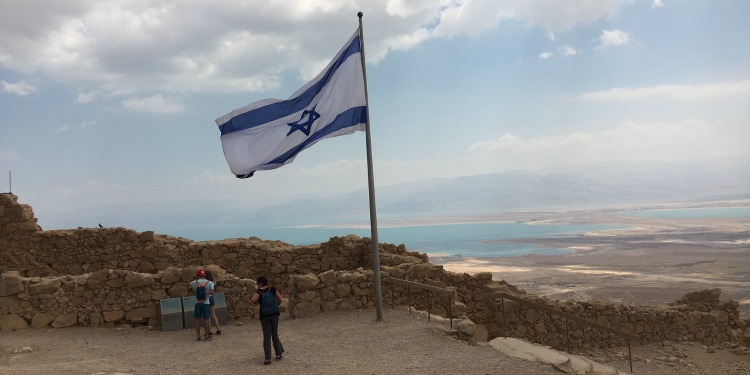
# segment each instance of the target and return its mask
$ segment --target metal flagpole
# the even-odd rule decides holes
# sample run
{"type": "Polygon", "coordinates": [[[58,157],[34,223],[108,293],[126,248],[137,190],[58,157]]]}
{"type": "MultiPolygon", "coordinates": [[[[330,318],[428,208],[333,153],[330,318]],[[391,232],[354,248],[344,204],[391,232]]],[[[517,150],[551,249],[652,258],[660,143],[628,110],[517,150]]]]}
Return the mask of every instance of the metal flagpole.
{"type": "Polygon", "coordinates": [[[374,178],[372,158],[371,137],[370,127],[369,106],[367,87],[367,81],[365,61],[364,43],[362,21],[363,13],[358,11],[361,58],[361,63],[363,72],[366,108],[366,142],[367,154],[368,176],[370,215],[371,229],[371,241],[374,278],[375,300],[377,321],[383,321],[380,263],[378,235],[374,185],[374,178]]]}

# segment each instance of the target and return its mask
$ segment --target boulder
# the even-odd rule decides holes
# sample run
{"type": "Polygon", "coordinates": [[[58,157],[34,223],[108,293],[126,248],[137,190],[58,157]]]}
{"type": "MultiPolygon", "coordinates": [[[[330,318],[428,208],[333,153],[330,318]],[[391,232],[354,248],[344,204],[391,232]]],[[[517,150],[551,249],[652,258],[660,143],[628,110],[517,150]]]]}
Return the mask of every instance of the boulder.
{"type": "Polygon", "coordinates": [[[36,328],[42,328],[47,327],[53,320],[54,322],[55,317],[54,315],[43,313],[36,313],[32,318],[31,327],[36,328]]]}
{"type": "Polygon", "coordinates": [[[65,327],[76,326],[78,318],[76,313],[67,313],[58,316],[51,322],[51,326],[55,328],[61,328],[65,327]]]}
{"type": "Polygon", "coordinates": [[[302,275],[297,275],[291,277],[293,281],[294,285],[298,291],[302,291],[315,290],[317,287],[320,281],[316,275],[312,274],[306,274],[302,275]]]}
{"type": "Polygon", "coordinates": [[[0,276],[0,297],[8,296],[19,293],[24,289],[21,277],[17,271],[5,271],[0,276]]]}
{"type": "Polygon", "coordinates": [[[14,314],[5,315],[0,318],[0,331],[6,331],[4,332],[19,330],[28,328],[29,326],[28,322],[22,317],[18,315],[14,314]]]}

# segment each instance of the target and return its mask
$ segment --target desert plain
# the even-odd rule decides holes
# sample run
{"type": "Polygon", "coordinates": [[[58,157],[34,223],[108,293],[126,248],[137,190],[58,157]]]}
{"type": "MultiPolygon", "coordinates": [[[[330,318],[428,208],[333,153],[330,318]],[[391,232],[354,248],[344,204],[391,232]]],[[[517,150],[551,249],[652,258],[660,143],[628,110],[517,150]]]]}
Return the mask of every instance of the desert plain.
{"type": "Polygon", "coordinates": [[[742,202],[648,206],[611,209],[588,209],[542,212],[523,212],[488,215],[480,220],[501,222],[510,220],[537,225],[573,224],[600,224],[615,225],[619,229],[592,231],[573,236],[503,240],[499,239],[493,242],[514,243],[532,243],[539,247],[569,249],[570,253],[551,255],[532,254],[514,257],[462,257],[433,254],[429,258],[432,263],[443,265],[446,270],[465,273],[491,272],[495,280],[504,280],[534,294],[565,300],[598,300],[635,305],[662,305],[675,300],[694,290],[721,288],[721,298],[736,300],[740,305],[741,316],[746,319],[750,317],[750,218],[655,219],[628,215],[628,211],[647,209],[746,206],[748,202],[742,202]]]}

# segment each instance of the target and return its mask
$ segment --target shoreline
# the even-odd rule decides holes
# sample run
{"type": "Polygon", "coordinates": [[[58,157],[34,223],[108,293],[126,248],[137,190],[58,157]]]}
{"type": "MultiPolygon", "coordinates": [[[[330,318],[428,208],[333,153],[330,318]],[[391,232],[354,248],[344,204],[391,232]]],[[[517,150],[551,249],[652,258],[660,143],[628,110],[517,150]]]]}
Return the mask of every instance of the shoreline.
{"type": "MultiPolygon", "coordinates": [[[[561,300],[599,300],[634,305],[665,305],[694,290],[721,288],[722,298],[738,301],[743,319],[750,317],[750,254],[750,218],[661,219],[614,214],[612,208],[548,213],[545,217],[536,212],[534,224],[602,224],[623,226],[624,228],[588,231],[577,236],[563,236],[544,238],[519,238],[486,241],[490,243],[532,245],[542,248],[566,249],[566,254],[529,254],[505,257],[458,256],[444,253],[428,253],[430,262],[452,272],[473,274],[490,271],[494,280],[503,280],[533,294],[561,300]]],[[[670,205],[669,208],[740,207],[746,206],[736,201],[734,205],[709,203],[670,205]]],[[[666,205],[652,205],[653,209],[663,209],[666,205]]]]}

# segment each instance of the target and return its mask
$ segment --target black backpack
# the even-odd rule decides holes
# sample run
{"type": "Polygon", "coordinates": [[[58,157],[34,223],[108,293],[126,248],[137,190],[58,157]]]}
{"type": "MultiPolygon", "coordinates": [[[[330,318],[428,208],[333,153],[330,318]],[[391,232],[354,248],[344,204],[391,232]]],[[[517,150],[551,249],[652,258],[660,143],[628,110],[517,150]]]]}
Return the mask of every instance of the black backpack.
{"type": "Polygon", "coordinates": [[[276,298],[275,293],[271,293],[270,287],[267,292],[261,292],[261,311],[264,316],[272,315],[279,312],[279,306],[278,301],[276,298]]]}
{"type": "Polygon", "coordinates": [[[202,285],[201,285],[199,281],[196,281],[196,301],[199,302],[205,302],[207,293],[206,288],[206,287],[209,282],[210,281],[206,281],[206,283],[202,285]]]}

